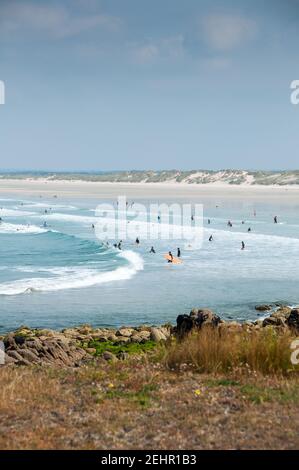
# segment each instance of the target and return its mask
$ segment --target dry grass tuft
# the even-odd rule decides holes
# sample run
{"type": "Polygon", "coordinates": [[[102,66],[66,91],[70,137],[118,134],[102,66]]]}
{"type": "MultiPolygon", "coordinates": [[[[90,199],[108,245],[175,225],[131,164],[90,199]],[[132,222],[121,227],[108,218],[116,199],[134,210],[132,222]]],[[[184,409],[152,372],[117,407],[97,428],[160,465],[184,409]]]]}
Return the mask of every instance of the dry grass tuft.
{"type": "Polygon", "coordinates": [[[299,369],[290,362],[291,354],[290,343],[294,339],[288,331],[278,332],[271,328],[255,331],[236,331],[215,329],[206,327],[195,333],[190,334],[181,341],[175,341],[166,350],[164,360],[165,364],[171,369],[177,370],[183,367],[190,367],[200,372],[216,373],[220,373],[232,371],[236,369],[245,369],[266,374],[288,374],[299,369]]]}

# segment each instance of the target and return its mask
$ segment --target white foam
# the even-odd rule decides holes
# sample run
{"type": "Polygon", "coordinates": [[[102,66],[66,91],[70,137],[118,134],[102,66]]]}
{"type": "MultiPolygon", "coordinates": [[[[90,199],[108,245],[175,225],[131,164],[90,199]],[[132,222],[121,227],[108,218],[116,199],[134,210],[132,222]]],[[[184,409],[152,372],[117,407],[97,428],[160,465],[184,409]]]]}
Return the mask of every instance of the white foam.
{"type": "Polygon", "coordinates": [[[37,278],[23,279],[0,284],[0,295],[4,295],[8,296],[34,292],[37,291],[44,292],[91,287],[105,283],[128,280],[132,277],[139,271],[143,269],[143,260],[140,255],[128,250],[119,254],[118,256],[124,258],[129,262],[128,266],[120,267],[114,270],[106,272],[100,272],[90,269],[79,267],[74,267],[69,269],[65,268],[51,268],[49,271],[55,272],[57,276],[45,278],[37,278]]]}
{"type": "Polygon", "coordinates": [[[17,234],[15,233],[21,234],[25,234],[23,233],[30,234],[35,234],[44,233],[48,231],[47,229],[39,227],[35,225],[30,225],[12,224],[4,222],[3,222],[1,223],[0,224],[0,233],[11,234],[17,234]]]}
{"type": "MultiPolygon", "coordinates": [[[[50,208],[53,210],[58,209],[73,210],[77,210],[78,208],[74,206],[71,205],[50,203],[42,202],[25,201],[24,200],[23,205],[25,208],[39,208],[50,209],[50,208]]],[[[18,208],[19,208],[19,206],[15,206],[18,208]]]]}
{"type": "Polygon", "coordinates": [[[97,219],[94,217],[75,215],[71,214],[55,213],[47,213],[49,214],[44,214],[40,215],[34,214],[34,217],[42,217],[43,219],[50,220],[54,220],[61,221],[78,223],[83,224],[89,224],[96,223],[97,219]]]}
{"type": "Polygon", "coordinates": [[[21,216],[25,217],[33,215],[35,215],[35,213],[33,212],[17,210],[4,208],[0,208],[0,216],[3,217],[17,217],[21,216]]]}

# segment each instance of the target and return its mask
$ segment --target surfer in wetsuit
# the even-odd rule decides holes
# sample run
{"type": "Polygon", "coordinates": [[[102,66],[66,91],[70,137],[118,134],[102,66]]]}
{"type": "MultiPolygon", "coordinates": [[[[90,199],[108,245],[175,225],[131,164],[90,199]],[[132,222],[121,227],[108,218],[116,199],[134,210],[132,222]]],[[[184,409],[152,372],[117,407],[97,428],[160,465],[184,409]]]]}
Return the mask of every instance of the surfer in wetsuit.
{"type": "Polygon", "coordinates": [[[137,237],[135,242],[137,246],[140,244],[140,241],[138,237],[137,237]]]}
{"type": "Polygon", "coordinates": [[[274,216],[274,223],[277,224],[278,223],[278,219],[277,216],[274,216]]]}
{"type": "Polygon", "coordinates": [[[117,246],[119,250],[122,250],[122,245],[121,247],[122,241],[123,240],[120,240],[117,246]]]}
{"type": "Polygon", "coordinates": [[[181,256],[181,252],[180,248],[177,248],[177,257],[180,258],[181,256]]]}
{"type": "Polygon", "coordinates": [[[241,248],[241,250],[244,250],[245,249],[245,245],[244,241],[242,241],[241,248]]]}
{"type": "Polygon", "coordinates": [[[150,253],[154,253],[155,255],[156,252],[153,246],[152,246],[150,250],[150,253]]]}
{"type": "Polygon", "coordinates": [[[251,232],[251,228],[249,226],[248,231],[249,232],[251,232]]]}
{"type": "Polygon", "coordinates": [[[168,263],[172,263],[173,261],[173,256],[170,250],[168,254],[169,256],[168,263]]]}
{"type": "Polygon", "coordinates": [[[212,234],[209,238],[209,242],[212,242],[213,240],[213,238],[212,234]]]}

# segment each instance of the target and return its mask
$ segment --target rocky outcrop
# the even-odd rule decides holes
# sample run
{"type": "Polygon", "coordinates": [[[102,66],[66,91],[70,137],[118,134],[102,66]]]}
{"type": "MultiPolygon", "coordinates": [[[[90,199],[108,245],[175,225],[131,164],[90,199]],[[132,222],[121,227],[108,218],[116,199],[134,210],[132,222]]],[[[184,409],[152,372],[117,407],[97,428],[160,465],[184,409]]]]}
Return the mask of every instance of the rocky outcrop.
{"type": "Polygon", "coordinates": [[[291,309],[290,307],[282,306],[272,313],[268,317],[254,321],[239,322],[233,321],[224,321],[220,319],[220,317],[210,310],[206,309],[193,309],[189,315],[179,315],[177,318],[177,326],[173,329],[177,337],[182,338],[191,331],[201,329],[207,326],[218,328],[220,331],[225,330],[235,331],[235,332],[244,330],[248,331],[259,330],[268,327],[273,327],[277,329],[282,330],[287,328],[291,329],[294,334],[299,334],[299,309],[291,309]]]}
{"type": "MultiPolygon", "coordinates": [[[[239,322],[233,321],[225,321],[212,311],[204,308],[193,309],[189,314],[178,315],[176,328],[170,325],[157,327],[157,326],[122,327],[117,329],[111,328],[92,328],[89,324],[73,328],[67,328],[61,331],[56,331],[48,329],[33,329],[23,326],[16,331],[8,334],[0,339],[4,341],[5,351],[5,365],[35,365],[39,366],[50,365],[62,367],[77,367],[89,360],[93,359],[95,355],[99,356],[104,360],[111,362],[127,359],[131,342],[140,345],[140,352],[142,348],[142,343],[153,342],[165,342],[173,335],[181,339],[188,333],[206,328],[217,328],[220,332],[229,331],[237,333],[244,331],[256,331],[266,328],[274,328],[278,331],[291,330],[292,334],[299,335],[299,308],[293,309],[282,305],[265,318],[254,321],[239,322]]],[[[134,352],[139,348],[133,347],[134,352]]]]}
{"type": "MultiPolygon", "coordinates": [[[[142,326],[134,328],[130,327],[122,327],[118,329],[100,328],[92,328],[89,324],[74,328],[66,328],[60,332],[48,329],[33,329],[23,326],[16,331],[1,338],[4,342],[5,350],[5,364],[8,365],[14,364],[19,365],[51,365],[69,367],[76,367],[88,360],[92,359],[97,352],[97,348],[93,347],[94,343],[108,343],[115,346],[124,346],[130,343],[145,343],[150,340],[155,342],[166,341],[170,334],[170,327],[154,327],[142,326]]],[[[121,351],[116,355],[108,351],[104,351],[100,357],[108,361],[116,361],[119,359],[124,359],[128,356],[125,351],[121,351]]]]}
{"type": "Polygon", "coordinates": [[[28,365],[32,364],[41,365],[52,365],[74,367],[79,366],[84,359],[88,357],[88,353],[74,341],[68,339],[64,337],[58,332],[39,330],[33,330],[22,327],[23,328],[9,334],[3,338],[6,353],[5,362],[7,364],[28,365]]]}
{"type": "Polygon", "coordinates": [[[196,329],[200,329],[205,326],[217,327],[221,321],[220,317],[210,310],[208,309],[193,309],[189,315],[179,315],[177,318],[177,324],[175,332],[180,337],[184,336],[192,330],[196,329]]]}

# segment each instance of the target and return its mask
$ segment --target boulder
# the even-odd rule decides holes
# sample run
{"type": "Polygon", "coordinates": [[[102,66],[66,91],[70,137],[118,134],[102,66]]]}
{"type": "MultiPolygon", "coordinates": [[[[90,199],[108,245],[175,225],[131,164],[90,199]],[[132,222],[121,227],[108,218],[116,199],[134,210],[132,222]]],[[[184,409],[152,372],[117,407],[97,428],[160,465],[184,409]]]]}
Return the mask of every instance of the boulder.
{"type": "Polygon", "coordinates": [[[161,329],[154,327],[152,327],[150,331],[150,339],[155,342],[166,341],[167,338],[161,329]]]}
{"type": "Polygon", "coordinates": [[[115,334],[117,335],[115,336],[118,336],[131,337],[134,332],[134,329],[132,328],[122,328],[118,330],[117,330],[115,334]]]}
{"type": "Polygon", "coordinates": [[[292,310],[292,308],[287,306],[280,306],[276,312],[274,313],[279,313],[285,316],[286,317],[288,317],[290,314],[292,310]]]}
{"type": "Polygon", "coordinates": [[[176,332],[178,336],[183,336],[189,332],[194,329],[199,329],[205,326],[217,327],[221,321],[220,317],[212,311],[208,309],[193,309],[189,315],[184,314],[177,317],[177,321],[176,332]]]}
{"type": "Polygon", "coordinates": [[[299,309],[293,309],[287,319],[287,324],[290,328],[298,333],[299,333],[299,309]]]}
{"type": "Polygon", "coordinates": [[[111,352],[109,351],[105,351],[102,355],[103,359],[107,361],[116,362],[118,361],[117,357],[111,352]]]}
{"type": "Polygon", "coordinates": [[[268,317],[263,320],[263,326],[270,326],[268,325],[277,326],[282,326],[286,325],[288,317],[289,317],[291,310],[292,309],[286,310],[284,307],[283,309],[279,309],[268,317]]]}
{"type": "Polygon", "coordinates": [[[149,340],[151,336],[151,332],[149,331],[136,331],[131,337],[131,342],[140,343],[141,343],[145,342],[149,340]]]}
{"type": "Polygon", "coordinates": [[[14,337],[15,343],[18,345],[23,345],[25,343],[26,339],[26,337],[25,336],[16,334],[14,337]]]}
{"type": "Polygon", "coordinates": [[[6,350],[11,349],[15,349],[17,347],[16,344],[14,336],[12,333],[9,333],[9,334],[5,336],[4,341],[5,348],[6,350]]]}
{"type": "Polygon", "coordinates": [[[257,305],[256,307],[255,305],[255,310],[262,312],[269,311],[273,310],[272,309],[272,306],[270,305],[257,305]]]}
{"type": "Polygon", "coordinates": [[[130,337],[126,336],[116,336],[116,340],[114,342],[118,344],[125,344],[130,342],[131,341],[130,337]]]}

